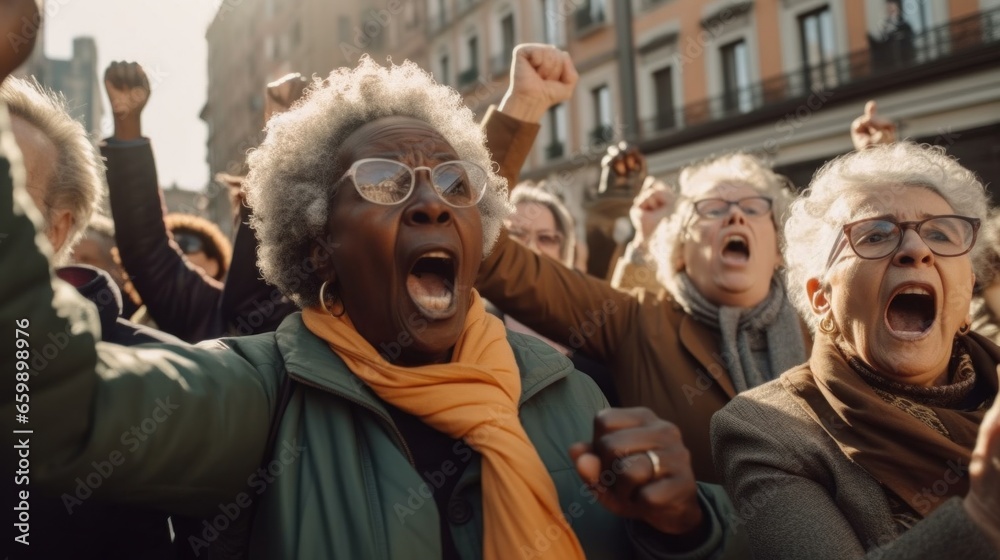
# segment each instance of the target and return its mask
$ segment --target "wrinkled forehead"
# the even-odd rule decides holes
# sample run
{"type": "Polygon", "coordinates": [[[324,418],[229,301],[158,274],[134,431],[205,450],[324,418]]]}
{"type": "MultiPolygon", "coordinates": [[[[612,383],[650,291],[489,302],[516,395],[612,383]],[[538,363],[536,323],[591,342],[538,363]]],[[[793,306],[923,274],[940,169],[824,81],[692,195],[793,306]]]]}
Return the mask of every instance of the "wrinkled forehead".
{"type": "Polygon", "coordinates": [[[854,190],[847,193],[843,196],[838,197],[829,208],[824,221],[831,226],[837,229],[850,222],[885,213],[886,204],[884,198],[871,191],[860,191],[854,190]]]}
{"type": "Polygon", "coordinates": [[[546,205],[532,201],[523,201],[516,203],[514,212],[507,217],[508,223],[515,224],[524,229],[537,230],[551,230],[556,229],[556,221],[552,212],[546,205]]]}
{"type": "MultiPolygon", "coordinates": [[[[936,189],[921,185],[881,184],[849,189],[832,204],[826,215],[826,222],[837,228],[845,224],[862,219],[878,216],[895,214],[898,208],[908,201],[912,201],[915,194],[920,191],[936,194],[945,205],[950,209],[950,205],[936,189]]],[[[941,213],[929,211],[926,213],[941,213]]]]}
{"type": "Polygon", "coordinates": [[[430,124],[420,119],[404,116],[387,116],[369,122],[357,129],[346,138],[341,145],[341,153],[346,163],[365,158],[377,157],[404,160],[430,160],[445,161],[458,159],[458,154],[448,141],[430,124]]]}
{"type": "Polygon", "coordinates": [[[696,181],[689,192],[689,197],[695,201],[707,198],[719,198],[732,201],[747,197],[758,196],[765,194],[749,181],[722,176],[711,177],[707,176],[696,181]]]}

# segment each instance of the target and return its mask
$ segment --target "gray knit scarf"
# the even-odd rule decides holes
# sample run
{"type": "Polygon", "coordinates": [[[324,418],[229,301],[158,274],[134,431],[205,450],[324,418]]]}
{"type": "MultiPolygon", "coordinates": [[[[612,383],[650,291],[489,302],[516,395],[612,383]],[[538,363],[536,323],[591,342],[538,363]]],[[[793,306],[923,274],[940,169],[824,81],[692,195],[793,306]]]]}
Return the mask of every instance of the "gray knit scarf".
{"type": "Polygon", "coordinates": [[[709,302],[695,287],[686,273],[682,271],[677,274],[679,293],[674,294],[676,300],[694,319],[716,330],[721,336],[723,357],[735,389],[739,393],[776,378],[785,371],[806,361],[808,356],[799,317],[787,297],[784,283],[778,274],[773,277],[767,298],[754,308],[719,307],[709,302]]]}

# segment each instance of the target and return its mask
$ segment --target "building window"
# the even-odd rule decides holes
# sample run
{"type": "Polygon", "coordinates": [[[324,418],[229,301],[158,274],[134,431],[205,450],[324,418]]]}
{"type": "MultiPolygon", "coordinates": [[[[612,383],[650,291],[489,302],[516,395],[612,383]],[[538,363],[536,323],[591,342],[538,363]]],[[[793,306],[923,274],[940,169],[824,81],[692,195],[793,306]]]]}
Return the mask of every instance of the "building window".
{"type": "Polygon", "coordinates": [[[447,20],[446,4],[446,0],[437,0],[437,19],[440,26],[443,27],[447,20]]]}
{"type": "Polygon", "coordinates": [[[676,127],[676,119],[673,94],[673,84],[672,67],[668,66],[652,73],[652,77],[654,92],[654,97],[656,104],[655,130],[666,130],[676,127]]]}
{"type": "Polygon", "coordinates": [[[443,54],[440,58],[440,80],[442,84],[449,85],[450,83],[450,69],[449,64],[450,62],[448,54],[443,54]]]}
{"type": "Polygon", "coordinates": [[[563,23],[566,16],[560,9],[560,0],[542,0],[543,11],[542,16],[544,20],[544,38],[546,43],[554,45],[563,45],[563,23]]]}
{"type": "Polygon", "coordinates": [[[458,76],[458,86],[462,87],[475,82],[479,75],[479,45],[478,36],[472,35],[467,40],[468,64],[458,76]]]}
{"type": "Polygon", "coordinates": [[[589,0],[589,10],[595,21],[605,21],[606,9],[606,5],[605,0],[589,0]]]}
{"type": "Polygon", "coordinates": [[[917,43],[922,38],[919,34],[926,26],[926,14],[922,2],[912,1],[886,0],[885,5],[885,16],[875,37],[869,37],[870,42],[872,62],[876,71],[890,70],[912,64],[917,58],[917,43]]]}
{"type": "Polygon", "coordinates": [[[513,14],[507,14],[501,21],[500,25],[501,29],[501,53],[509,63],[515,43],[515,37],[514,18],[513,14]]]}
{"type": "Polygon", "coordinates": [[[546,148],[546,159],[557,159],[564,156],[566,149],[566,114],[565,103],[561,103],[549,109],[547,117],[550,137],[550,141],[546,148]]]}
{"type": "Polygon", "coordinates": [[[500,19],[500,30],[499,36],[500,38],[499,51],[493,56],[490,69],[492,76],[498,76],[504,73],[509,69],[512,58],[512,52],[515,45],[515,38],[514,17],[512,13],[508,13],[500,19]]]}
{"type": "MultiPolygon", "coordinates": [[[[930,28],[930,17],[926,0],[907,0],[903,1],[893,0],[886,0],[886,18],[882,24],[883,34],[901,26],[901,22],[910,27],[915,34],[919,34],[930,28]]],[[[982,11],[987,11],[987,7],[983,1],[982,11]]]]}
{"type": "Polygon", "coordinates": [[[478,69],[479,55],[479,44],[478,37],[474,35],[468,38],[467,43],[469,56],[470,68],[474,69],[478,69]]]}
{"type": "Polygon", "coordinates": [[[605,0],[587,0],[576,12],[576,31],[582,31],[603,24],[606,20],[606,15],[605,0]]]}
{"type": "Polygon", "coordinates": [[[837,85],[835,58],[834,33],[831,13],[829,7],[824,7],[799,17],[799,24],[802,52],[805,91],[815,88],[833,87],[837,85]]]}
{"type": "Polygon", "coordinates": [[[591,132],[591,138],[590,140],[592,144],[605,144],[611,141],[614,133],[613,129],[610,91],[608,85],[602,85],[591,90],[592,104],[593,102],[595,127],[591,132]]]}
{"type": "Polygon", "coordinates": [[[720,47],[723,75],[723,106],[726,113],[733,111],[746,112],[752,110],[752,100],[750,88],[750,77],[748,51],[745,39],[741,39],[720,47]]]}

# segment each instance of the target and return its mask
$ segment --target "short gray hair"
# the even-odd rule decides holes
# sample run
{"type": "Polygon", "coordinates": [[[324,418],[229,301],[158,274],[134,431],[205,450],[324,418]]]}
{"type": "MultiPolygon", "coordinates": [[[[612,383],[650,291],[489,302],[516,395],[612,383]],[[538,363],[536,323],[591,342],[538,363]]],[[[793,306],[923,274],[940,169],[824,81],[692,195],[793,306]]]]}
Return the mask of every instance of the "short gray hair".
{"type": "MultiPolygon", "coordinates": [[[[826,284],[826,260],[843,226],[851,221],[857,209],[847,199],[854,193],[874,193],[891,206],[893,200],[905,196],[909,188],[927,188],[938,194],[948,202],[956,214],[985,220],[989,206],[984,186],[974,174],[945,153],[944,148],[907,142],[897,142],[854,152],[841,156],[825,164],[815,175],[808,189],[791,205],[789,218],[785,226],[785,255],[790,298],[814,329],[820,320],[813,311],[806,291],[806,282],[813,277],[826,284]]],[[[979,241],[970,252],[974,272],[985,275],[987,244],[979,241]]]]}
{"type": "Polygon", "coordinates": [[[576,241],[575,222],[572,215],[563,203],[554,195],[545,190],[542,185],[537,185],[533,183],[525,182],[519,184],[510,191],[510,202],[515,205],[522,203],[531,203],[540,205],[548,209],[552,214],[557,228],[564,240],[563,245],[560,249],[560,256],[563,263],[572,268],[574,263],[576,241]]]}
{"type": "Polygon", "coordinates": [[[684,230],[694,213],[694,203],[707,192],[725,181],[737,181],[748,184],[762,195],[772,199],[772,218],[780,248],[782,228],[793,193],[791,184],[785,177],[774,172],[769,165],[759,158],[744,152],[732,152],[689,165],[681,170],[678,181],[678,197],[671,215],[656,228],[650,243],[651,255],[657,262],[657,279],[674,294],[678,289],[674,267],[675,259],[684,242],[684,230]]]}
{"type": "Polygon", "coordinates": [[[45,218],[48,228],[53,210],[69,210],[74,221],[65,242],[53,259],[57,263],[65,260],[81,237],[96,209],[100,206],[104,193],[104,167],[101,159],[82,124],[73,118],[67,110],[64,98],[39,84],[34,78],[30,80],[11,77],[4,81],[0,89],[0,98],[8,107],[10,114],[20,118],[40,130],[54,145],[58,153],[51,182],[45,189],[44,208],[39,209],[45,218]]]}
{"type": "Polygon", "coordinates": [[[410,61],[383,67],[364,55],[356,67],[335,69],[325,80],[315,79],[303,98],[289,111],[273,117],[267,124],[264,142],[248,156],[249,172],[244,184],[249,205],[253,210],[251,224],[259,241],[258,263],[264,278],[301,307],[317,306],[320,281],[316,278],[310,254],[314,243],[326,235],[332,189],[341,172],[337,156],[345,139],[365,124],[389,116],[406,116],[424,121],[441,134],[464,160],[476,163],[488,170],[487,192],[479,205],[483,226],[484,254],[488,254],[499,235],[503,220],[510,212],[505,179],[498,175],[485,144],[485,135],[459,93],[446,86],[437,84],[429,74],[410,61]]]}
{"type": "Polygon", "coordinates": [[[92,215],[84,232],[83,237],[94,241],[100,243],[103,249],[110,252],[116,246],[115,231],[114,223],[112,219],[100,213],[96,213],[92,215]]]}

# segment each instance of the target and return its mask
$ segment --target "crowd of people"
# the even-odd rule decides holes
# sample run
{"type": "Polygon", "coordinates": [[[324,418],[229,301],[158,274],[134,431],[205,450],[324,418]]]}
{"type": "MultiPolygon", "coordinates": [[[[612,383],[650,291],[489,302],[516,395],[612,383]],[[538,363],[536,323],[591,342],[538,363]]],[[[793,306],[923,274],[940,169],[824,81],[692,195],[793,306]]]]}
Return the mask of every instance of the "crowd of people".
{"type": "MultiPolygon", "coordinates": [[[[96,150],[56,96],[30,80],[6,77],[31,51],[0,46],[0,315],[11,340],[30,332],[31,350],[0,357],[11,377],[0,401],[4,419],[30,409],[30,428],[30,485],[13,476],[14,495],[30,496],[30,538],[12,539],[14,558],[485,558],[790,559],[811,558],[997,558],[1000,553],[1000,345],[1000,233],[982,181],[941,149],[900,140],[872,102],[846,130],[856,149],[828,162],[801,191],[751,153],[725,153],[684,167],[674,187],[647,176],[645,162],[632,146],[613,146],[604,162],[600,191],[633,190],[632,239],[606,265],[611,277],[587,275],[575,217],[545,185],[518,182],[546,110],[570,98],[579,77],[568,54],[551,45],[527,44],[514,48],[509,91],[478,123],[459,94],[410,62],[382,65],[369,58],[311,81],[295,74],[268,85],[264,141],[248,154],[248,175],[219,177],[238,204],[232,243],[211,223],[164,213],[150,139],[143,136],[141,115],[152,90],[139,63],[115,61],[104,74],[115,130],[96,150]],[[112,216],[99,215],[106,195],[112,216]]],[[[0,3],[3,16],[33,17],[35,0],[0,3]]]]}

